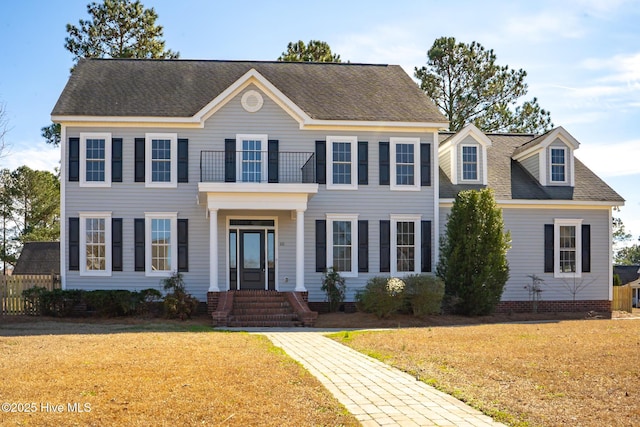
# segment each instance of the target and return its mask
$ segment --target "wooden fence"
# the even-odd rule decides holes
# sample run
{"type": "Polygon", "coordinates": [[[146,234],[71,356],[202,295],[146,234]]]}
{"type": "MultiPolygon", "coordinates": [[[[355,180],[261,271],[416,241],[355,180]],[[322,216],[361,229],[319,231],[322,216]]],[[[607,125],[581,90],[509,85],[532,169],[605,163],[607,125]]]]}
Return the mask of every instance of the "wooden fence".
{"type": "Polygon", "coordinates": [[[0,315],[19,315],[26,314],[25,309],[25,304],[22,295],[23,290],[35,287],[44,287],[49,290],[60,288],[60,282],[57,276],[53,275],[18,275],[14,276],[0,276],[0,315]]]}
{"type": "Polygon", "coordinates": [[[612,310],[617,311],[621,311],[632,312],[632,306],[633,290],[629,284],[624,286],[613,286],[613,293],[612,310]]]}

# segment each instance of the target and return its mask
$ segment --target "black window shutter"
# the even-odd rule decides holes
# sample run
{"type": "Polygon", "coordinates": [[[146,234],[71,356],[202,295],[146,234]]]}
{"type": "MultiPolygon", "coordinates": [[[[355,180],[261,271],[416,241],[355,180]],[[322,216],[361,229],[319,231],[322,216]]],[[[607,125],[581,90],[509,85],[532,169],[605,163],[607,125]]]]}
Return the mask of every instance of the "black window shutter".
{"type": "Polygon", "coordinates": [[[554,224],[544,224],[544,273],[554,273],[554,224]]]}
{"type": "Polygon", "coordinates": [[[432,267],[432,225],[431,221],[421,221],[421,272],[432,272],[432,267]]]}
{"type": "Polygon", "coordinates": [[[69,271],[79,271],[80,257],[80,244],[79,239],[80,234],[79,225],[79,218],[75,217],[71,217],[69,220],[69,243],[68,247],[69,251],[69,271]]]}
{"type": "Polygon", "coordinates": [[[123,142],[122,138],[112,138],[112,172],[112,182],[122,182],[122,146],[123,142]]]}
{"type": "Polygon", "coordinates": [[[268,183],[279,183],[279,140],[268,140],[268,183]]]}
{"type": "Polygon", "coordinates": [[[358,141],[358,185],[368,185],[368,142],[364,141],[358,141]]]}
{"type": "Polygon", "coordinates": [[[177,230],[178,234],[177,238],[178,248],[178,267],[177,265],[178,272],[188,272],[188,219],[177,219],[177,230]]]}
{"type": "Polygon", "coordinates": [[[425,143],[420,144],[420,166],[421,182],[421,186],[431,186],[431,144],[425,143]]]}
{"type": "Polygon", "coordinates": [[[112,271],[123,271],[123,247],[122,236],[123,232],[122,227],[123,222],[122,218],[112,218],[112,271]]]}
{"type": "Polygon", "coordinates": [[[80,141],[78,137],[69,138],[69,156],[68,179],[71,182],[75,182],[79,181],[79,172],[80,150],[79,145],[80,141]]]}
{"type": "Polygon", "coordinates": [[[326,184],[326,141],[316,141],[315,157],[316,159],[316,180],[318,184],[326,184]]]}
{"type": "Polygon", "coordinates": [[[135,243],[134,247],[135,253],[134,259],[135,257],[135,271],[145,271],[145,218],[135,218],[134,221],[134,237],[135,243]]]}
{"type": "Polygon", "coordinates": [[[590,247],[591,249],[590,240],[590,224],[583,224],[582,227],[582,272],[591,272],[591,260],[590,247]]]}
{"type": "Polygon", "coordinates": [[[145,138],[135,138],[135,142],[134,149],[135,153],[134,156],[134,182],[145,182],[145,138]]]}
{"type": "Polygon", "coordinates": [[[236,139],[225,139],[225,182],[236,182],[236,139]]]}
{"type": "Polygon", "coordinates": [[[390,185],[390,159],[389,142],[379,142],[379,185],[390,185]]]}
{"type": "Polygon", "coordinates": [[[369,257],[368,253],[369,249],[368,234],[368,220],[359,220],[358,223],[358,272],[369,272],[369,257]]]}
{"type": "Polygon", "coordinates": [[[390,235],[390,220],[381,220],[380,223],[380,272],[390,272],[390,252],[391,248],[390,235]]]}
{"type": "Polygon", "coordinates": [[[326,252],[327,248],[326,239],[326,220],[316,220],[316,232],[315,230],[316,238],[316,272],[324,272],[326,269],[326,252]]]}
{"type": "Polygon", "coordinates": [[[177,182],[182,183],[188,183],[188,155],[189,157],[188,148],[188,139],[177,139],[177,182]]]}

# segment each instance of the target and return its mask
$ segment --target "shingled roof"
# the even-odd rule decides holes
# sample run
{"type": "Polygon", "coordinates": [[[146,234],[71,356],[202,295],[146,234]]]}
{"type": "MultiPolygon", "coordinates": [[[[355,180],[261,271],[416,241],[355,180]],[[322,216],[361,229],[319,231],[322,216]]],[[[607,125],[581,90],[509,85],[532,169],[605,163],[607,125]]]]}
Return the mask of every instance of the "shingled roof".
{"type": "Polygon", "coordinates": [[[60,242],[26,242],[24,245],[12,274],[18,275],[60,274],[60,242]]]}
{"type": "Polygon", "coordinates": [[[447,124],[447,120],[400,66],[390,65],[240,61],[110,59],[82,59],[78,63],[52,112],[52,116],[145,117],[191,117],[253,68],[313,119],[326,120],[410,122],[447,124]]]}
{"type": "MultiPolygon", "coordinates": [[[[621,202],[625,200],[582,163],[579,159],[575,158],[575,187],[561,186],[542,186],[518,161],[511,159],[515,152],[522,146],[531,146],[531,141],[540,141],[539,136],[530,134],[485,134],[492,142],[492,146],[487,149],[488,187],[493,189],[497,200],[557,200],[595,202],[621,202]]],[[[454,198],[459,191],[471,189],[479,189],[485,186],[464,184],[454,185],[444,172],[440,169],[440,198],[454,198]]],[[[451,137],[452,133],[439,133],[440,145],[451,137]]]]}

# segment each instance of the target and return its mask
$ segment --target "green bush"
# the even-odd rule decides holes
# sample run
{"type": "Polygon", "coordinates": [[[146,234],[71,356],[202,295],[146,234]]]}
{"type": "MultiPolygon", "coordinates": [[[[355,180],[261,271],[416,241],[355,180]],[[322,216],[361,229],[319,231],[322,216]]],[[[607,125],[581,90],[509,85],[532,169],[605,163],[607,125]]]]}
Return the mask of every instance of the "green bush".
{"type": "Polygon", "coordinates": [[[88,311],[94,311],[101,316],[110,317],[125,316],[137,313],[137,308],[142,302],[142,295],[138,292],[133,292],[126,290],[95,290],[83,293],[82,300],[86,305],[88,311]]]}
{"type": "Polygon", "coordinates": [[[441,309],[444,292],[444,283],[440,278],[428,275],[416,274],[407,276],[403,279],[406,285],[404,294],[406,305],[415,316],[421,316],[441,313],[441,309]]]}
{"type": "Polygon", "coordinates": [[[42,292],[41,297],[41,311],[43,315],[47,315],[59,317],[67,317],[71,315],[74,307],[80,303],[82,298],[82,290],[67,290],[55,289],[51,291],[42,292]]]}
{"type": "Polygon", "coordinates": [[[359,310],[366,312],[375,314],[378,318],[385,318],[401,310],[404,305],[404,292],[405,284],[401,279],[377,276],[369,280],[364,290],[356,292],[356,303],[359,310]]]}
{"type": "Polygon", "coordinates": [[[145,314],[158,315],[161,309],[159,306],[159,302],[162,298],[162,294],[159,290],[152,288],[148,288],[140,291],[140,303],[137,307],[136,313],[141,314],[145,314]]]}
{"type": "Polygon", "coordinates": [[[333,312],[337,311],[342,303],[344,302],[346,290],[346,286],[345,279],[332,267],[324,271],[322,282],[321,290],[325,292],[329,306],[329,312],[333,312]]]}
{"type": "Polygon", "coordinates": [[[43,311],[42,306],[43,301],[42,298],[44,293],[49,292],[45,287],[36,287],[38,286],[27,289],[25,289],[22,294],[24,300],[25,312],[28,315],[37,316],[41,315],[43,311]]]}
{"type": "Polygon", "coordinates": [[[192,314],[196,312],[199,304],[199,301],[190,294],[186,292],[185,285],[182,274],[175,271],[170,277],[163,279],[164,289],[170,291],[165,297],[163,303],[165,314],[168,318],[179,318],[183,320],[190,318],[192,314]]]}

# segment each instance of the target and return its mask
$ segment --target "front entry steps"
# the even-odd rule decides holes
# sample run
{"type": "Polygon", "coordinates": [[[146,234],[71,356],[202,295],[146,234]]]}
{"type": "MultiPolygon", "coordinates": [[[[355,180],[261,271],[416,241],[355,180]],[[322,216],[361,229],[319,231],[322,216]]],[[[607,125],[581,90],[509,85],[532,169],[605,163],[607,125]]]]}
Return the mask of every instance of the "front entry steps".
{"type": "Polygon", "coordinates": [[[313,326],[318,314],[309,309],[300,292],[286,292],[255,290],[219,292],[218,296],[218,302],[216,310],[212,314],[214,326],[239,327],[278,327],[313,326]]]}

